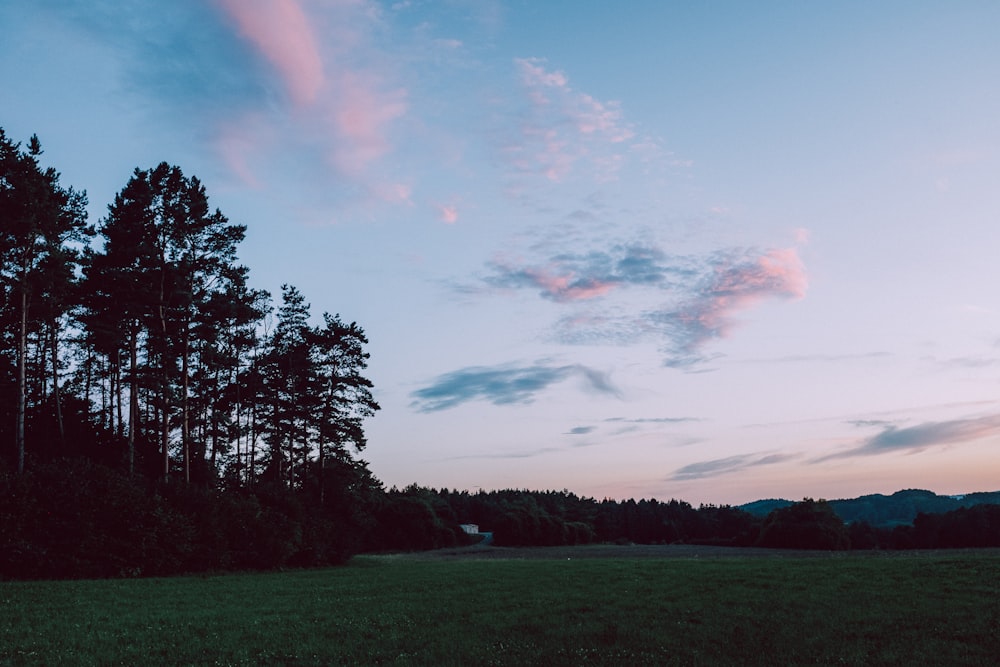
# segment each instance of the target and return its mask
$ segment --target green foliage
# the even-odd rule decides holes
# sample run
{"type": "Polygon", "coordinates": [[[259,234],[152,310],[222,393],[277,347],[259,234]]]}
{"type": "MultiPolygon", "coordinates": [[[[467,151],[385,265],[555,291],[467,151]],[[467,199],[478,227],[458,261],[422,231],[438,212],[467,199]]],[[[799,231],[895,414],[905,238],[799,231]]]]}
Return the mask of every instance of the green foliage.
{"type": "Polygon", "coordinates": [[[459,543],[455,528],[447,526],[436,513],[434,507],[427,499],[414,495],[390,493],[377,515],[378,525],[378,536],[374,548],[382,550],[420,550],[454,546],[459,543]]]}
{"type": "Polygon", "coordinates": [[[2,475],[0,482],[0,578],[52,578],[128,576],[177,572],[184,558],[185,546],[190,543],[189,527],[158,498],[127,478],[107,468],[80,460],[70,460],[41,466],[21,476],[2,475]]]}
{"type": "MultiPolygon", "coordinates": [[[[179,483],[151,488],[142,480],[78,458],[41,465],[23,475],[0,473],[0,579],[127,577],[221,570],[270,569],[294,565],[331,565],[346,562],[361,546],[365,526],[352,516],[317,505],[305,505],[301,495],[278,485],[259,489],[255,494],[241,489],[217,491],[179,483]]],[[[342,497],[347,502],[364,508],[364,499],[342,497]]]]}
{"type": "Polygon", "coordinates": [[[982,504],[967,508],[962,508],[942,514],[918,514],[913,525],[913,539],[918,546],[925,548],[961,548],[994,547],[1000,546],[1000,505],[982,504]]]}

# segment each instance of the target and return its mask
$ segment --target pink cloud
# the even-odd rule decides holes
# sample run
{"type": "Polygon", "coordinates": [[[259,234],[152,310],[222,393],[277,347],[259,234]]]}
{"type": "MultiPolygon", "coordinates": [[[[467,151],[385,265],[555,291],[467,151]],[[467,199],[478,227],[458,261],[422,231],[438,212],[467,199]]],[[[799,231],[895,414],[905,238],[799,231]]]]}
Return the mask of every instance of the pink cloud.
{"type": "Polygon", "coordinates": [[[564,73],[559,71],[548,72],[538,64],[543,61],[531,57],[530,59],[514,59],[521,69],[523,81],[531,87],[536,87],[541,86],[562,89],[568,89],[568,80],[564,73]]]}
{"type": "Polygon", "coordinates": [[[296,106],[303,106],[314,102],[324,82],[323,63],[307,18],[297,0],[217,0],[226,13],[234,20],[240,31],[280,73],[296,106]]]}
{"type": "Polygon", "coordinates": [[[576,116],[577,128],[582,134],[604,133],[612,143],[622,142],[633,137],[635,133],[629,128],[620,126],[621,114],[618,102],[602,103],[588,95],[582,94],[579,99],[580,103],[576,116]]]}
{"type": "Polygon", "coordinates": [[[685,330],[680,347],[688,351],[715,337],[726,337],[733,326],[733,315],[767,298],[804,298],[808,284],[806,272],[795,248],[771,250],[753,259],[736,261],[732,258],[724,258],[716,262],[713,272],[704,286],[674,314],[685,330]]]}
{"type": "Polygon", "coordinates": [[[440,205],[438,208],[440,215],[442,221],[448,224],[453,224],[457,222],[459,218],[457,207],[454,205],[440,205]]]}
{"type": "Polygon", "coordinates": [[[567,177],[580,160],[588,161],[600,180],[609,180],[622,164],[621,156],[613,154],[616,145],[634,137],[634,131],[622,122],[621,111],[617,102],[601,102],[590,95],[572,90],[566,75],[560,71],[548,71],[540,59],[515,59],[516,64],[530,104],[528,115],[522,119],[520,142],[506,151],[513,158],[512,165],[520,172],[537,172],[551,181],[560,181],[567,177]]]}
{"type": "Polygon", "coordinates": [[[376,185],[372,188],[372,192],[378,200],[389,203],[400,204],[413,205],[412,196],[412,186],[402,183],[381,183],[376,185]]]}
{"type": "Polygon", "coordinates": [[[215,0],[234,28],[275,70],[288,91],[287,102],[225,120],[215,144],[223,160],[243,182],[256,183],[255,170],[280,160],[271,153],[281,149],[279,141],[308,147],[309,153],[327,161],[310,169],[325,191],[334,177],[360,196],[358,204],[412,204],[409,186],[401,186],[384,173],[376,176],[376,165],[393,151],[392,131],[394,123],[407,112],[407,90],[392,84],[392,69],[372,37],[372,29],[380,20],[377,6],[364,0],[348,0],[326,3],[307,3],[302,0],[215,0]]]}
{"type": "Polygon", "coordinates": [[[495,288],[539,290],[542,297],[558,303],[582,302],[627,289],[634,292],[630,299],[603,301],[598,308],[565,316],[557,324],[557,338],[565,342],[628,344],[655,336],[663,341],[667,366],[689,367],[705,360],[700,350],[712,340],[727,336],[735,324],[735,314],[769,298],[798,299],[805,297],[808,286],[806,271],[795,247],[766,250],[722,250],[705,257],[670,256],[653,244],[631,243],[583,253],[561,252],[546,263],[533,265],[499,259],[491,263],[493,274],[484,281],[495,288]],[[651,295],[658,300],[666,298],[671,303],[654,308],[633,310],[651,295]]]}
{"type": "Polygon", "coordinates": [[[338,135],[343,140],[336,145],[333,154],[334,163],[345,173],[358,173],[391,150],[391,144],[388,138],[388,128],[392,121],[406,113],[406,91],[402,89],[387,92],[381,91],[379,78],[372,75],[346,70],[340,73],[331,111],[331,119],[338,135]]]}
{"type": "Polygon", "coordinates": [[[250,113],[238,119],[229,119],[221,126],[215,141],[216,148],[225,163],[230,169],[246,185],[253,188],[260,188],[262,184],[250,165],[251,157],[257,153],[261,143],[268,143],[269,130],[259,114],[250,113]]]}
{"type": "Polygon", "coordinates": [[[526,268],[521,270],[520,274],[523,280],[541,289],[544,296],[558,302],[581,301],[605,295],[617,286],[616,282],[599,280],[595,278],[577,278],[573,273],[555,274],[543,269],[526,268]]]}

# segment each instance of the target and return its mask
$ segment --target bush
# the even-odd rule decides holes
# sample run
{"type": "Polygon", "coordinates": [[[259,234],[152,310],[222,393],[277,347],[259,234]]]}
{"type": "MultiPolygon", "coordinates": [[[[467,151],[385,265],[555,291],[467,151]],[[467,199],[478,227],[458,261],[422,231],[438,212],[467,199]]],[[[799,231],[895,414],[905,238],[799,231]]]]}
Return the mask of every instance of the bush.
{"type": "Polygon", "coordinates": [[[181,565],[191,535],[182,521],[154,495],[150,494],[137,482],[108,468],[77,459],[53,462],[18,477],[4,476],[0,493],[0,576],[7,578],[54,578],[130,576],[171,573],[181,565]]]}
{"type": "MultiPolygon", "coordinates": [[[[362,523],[364,510],[343,511],[337,503],[304,505],[302,495],[279,486],[264,487],[256,494],[237,489],[221,491],[177,483],[149,485],[143,480],[82,459],[69,459],[39,466],[22,475],[0,471],[0,579],[81,578],[166,575],[187,572],[280,568],[292,565],[327,565],[344,563],[361,547],[355,526],[362,523]]],[[[453,533],[441,525],[435,539],[454,540],[453,533]]]]}

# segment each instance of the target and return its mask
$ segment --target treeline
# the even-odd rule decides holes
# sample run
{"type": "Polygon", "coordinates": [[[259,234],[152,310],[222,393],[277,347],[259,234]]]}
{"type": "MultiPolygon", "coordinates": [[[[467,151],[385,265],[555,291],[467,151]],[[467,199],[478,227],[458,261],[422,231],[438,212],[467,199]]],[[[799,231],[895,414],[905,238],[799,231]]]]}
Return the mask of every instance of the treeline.
{"type": "MultiPolygon", "coordinates": [[[[459,544],[457,524],[467,522],[493,534],[493,543],[499,546],[545,546],[600,543],[670,544],[679,543],[742,547],[755,546],[775,548],[843,550],[985,547],[1000,547],[1000,504],[979,504],[938,514],[918,513],[912,524],[878,528],[865,521],[845,522],[834,510],[831,502],[809,499],[776,508],[762,517],[731,506],[702,505],[697,508],[680,500],[596,500],[567,492],[514,490],[469,492],[431,489],[414,486],[388,492],[390,505],[407,506],[406,520],[398,522],[397,540],[387,544],[370,543],[370,548],[417,549],[439,548],[459,544]]],[[[381,535],[391,534],[391,523],[380,522],[381,535]]]]}
{"type": "Polygon", "coordinates": [[[363,546],[354,526],[372,516],[366,496],[382,490],[358,456],[366,444],[363,421],[379,409],[365,374],[367,339],[362,327],[325,312],[315,325],[306,299],[294,286],[284,285],[277,306],[269,293],[249,287],[249,269],[239,263],[237,251],[247,229],[211,207],[203,183],[166,163],[134,171],[96,224],[86,219],[87,193],[63,185],[55,168],[41,166],[42,144],[33,135],[24,148],[0,130],[0,540],[1,575],[78,573],[152,572],[341,560],[363,546]]]}
{"type": "Polygon", "coordinates": [[[0,472],[0,579],[133,577],[230,570],[254,570],[341,564],[363,549],[383,490],[359,465],[341,460],[328,469],[326,502],[321,504],[317,483],[298,490],[273,482],[263,482],[254,488],[216,488],[146,479],[82,458],[51,461],[32,467],[21,475],[0,472]]]}

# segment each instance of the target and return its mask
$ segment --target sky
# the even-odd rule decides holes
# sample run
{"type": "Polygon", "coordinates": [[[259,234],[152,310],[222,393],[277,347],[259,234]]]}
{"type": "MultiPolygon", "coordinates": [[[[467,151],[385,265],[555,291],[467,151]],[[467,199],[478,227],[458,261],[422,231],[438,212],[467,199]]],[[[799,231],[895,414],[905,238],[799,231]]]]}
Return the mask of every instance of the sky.
{"type": "Polygon", "coordinates": [[[91,221],[97,224],[134,169],[169,162],[204,181],[212,205],[249,230],[239,253],[254,286],[278,295],[284,282],[300,288],[318,320],[324,310],[360,324],[369,335],[370,376],[382,411],[366,423],[369,443],[362,455],[385,486],[425,485],[437,488],[569,490],[582,496],[738,504],[762,498],[844,498],[916,487],[950,495],[1000,487],[1000,3],[985,1],[704,2],[263,0],[7,0],[0,4],[0,126],[16,141],[36,134],[64,184],[88,191],[91,221]]]}

